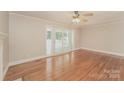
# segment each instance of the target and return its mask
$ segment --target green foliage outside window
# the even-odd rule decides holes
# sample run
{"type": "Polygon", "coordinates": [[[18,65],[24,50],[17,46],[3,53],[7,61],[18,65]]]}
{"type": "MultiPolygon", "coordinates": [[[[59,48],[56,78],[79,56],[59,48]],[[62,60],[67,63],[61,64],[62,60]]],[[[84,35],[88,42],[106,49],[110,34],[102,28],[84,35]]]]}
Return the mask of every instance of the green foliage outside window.
{"type": "Polygon", "coordinates": [[[57,40],[61,40],[62,38],[62,32],[56,32],[56,38],[57,40]]]}
{"type": "Polygon", "coordinates": [[[47,33],[47,39],[51,39],[51,32],[49,30],[47,33]]]}

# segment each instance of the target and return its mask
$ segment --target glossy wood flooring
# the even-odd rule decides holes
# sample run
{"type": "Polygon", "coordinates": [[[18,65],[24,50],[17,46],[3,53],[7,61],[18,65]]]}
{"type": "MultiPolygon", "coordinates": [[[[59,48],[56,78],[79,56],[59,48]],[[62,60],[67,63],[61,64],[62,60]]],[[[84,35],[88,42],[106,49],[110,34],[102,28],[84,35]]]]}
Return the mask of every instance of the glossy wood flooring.
{"type": "Polygon", "coordinates": [[[40,80],[44,80],[42,81],[48,80],[61,81],[59,80],[65,81],[69,80],[74,81],[81,80],[79,81],[86,80],[90,80],[94,81],[99,80],[97,81],[120,80],[124,80],[124,58],[122,57],[116,56],[100,53],[84,50],[79,50],[65,54],[53,57],[41,59],[26,63],[10,67],[5,77],[5,80],[14,80],[20,78],[21,78],[26,81],[27,79],[28,81],[33,80],[37,81],[40,80]]]}

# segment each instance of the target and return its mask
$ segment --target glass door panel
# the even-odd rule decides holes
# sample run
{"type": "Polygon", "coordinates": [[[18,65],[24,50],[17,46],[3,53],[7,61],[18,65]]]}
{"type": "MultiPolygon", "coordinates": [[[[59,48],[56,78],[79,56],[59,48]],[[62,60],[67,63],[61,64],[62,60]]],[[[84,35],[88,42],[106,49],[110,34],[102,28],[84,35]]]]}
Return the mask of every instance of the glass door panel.
{"type": "Polygon", "coordinates": [[[65,52],[71,50],[71,42],[72,44],[71,40],[72,36],[71,38],[71,31],[70,30],[62,29],[53,29],[51,30],[47,30],[46,37],[46,48],[47,48],[46,52],[48,55],[60,53],[65,52]]]}
{"type": "Polygon", "coordinates": [[[62,33],[63,32],[59,31],[54,34],[56,34],[55,37],[56,37],[55,40],[55,53],[59,53],[62,52],[62,33]]]}
{"type": "Polygon", "coordinates": [[[51,36],[52,38],[51,34],[52,35],[51,31],[47,31],[46,35],[47,33],[46,38],[47,42],[46,43],[46,47],[47,53],[48,55],[52,53],[52,40],[51,36]]]}
{"type": "Polygon", "coordinates": [[[64,51],[69,51],[71,48],[71,40],[70,42],[71,39],[70,34],[72,34],[68,32],[70,31],[64,31],[63,34],[63,47],[64,51]]]}

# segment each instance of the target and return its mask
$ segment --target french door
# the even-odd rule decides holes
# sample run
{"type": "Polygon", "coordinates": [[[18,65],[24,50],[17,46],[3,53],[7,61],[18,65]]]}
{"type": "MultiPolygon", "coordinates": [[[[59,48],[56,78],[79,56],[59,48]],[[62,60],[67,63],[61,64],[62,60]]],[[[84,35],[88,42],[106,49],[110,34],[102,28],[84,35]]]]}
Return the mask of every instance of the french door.
{"type": "Polygon", "coordinates": [[[47,39],[46,37],[46,45],[47,47],[46,52],[48,55],[53,54],[55,54],[65,52],[71,50],[71,44],[72,46],[71,42],[72,38],[71,40],[71,31],[69,30],[61,29],[63,30],[57,29],[55,30],[47,30],[46,35],[47,39]]]}

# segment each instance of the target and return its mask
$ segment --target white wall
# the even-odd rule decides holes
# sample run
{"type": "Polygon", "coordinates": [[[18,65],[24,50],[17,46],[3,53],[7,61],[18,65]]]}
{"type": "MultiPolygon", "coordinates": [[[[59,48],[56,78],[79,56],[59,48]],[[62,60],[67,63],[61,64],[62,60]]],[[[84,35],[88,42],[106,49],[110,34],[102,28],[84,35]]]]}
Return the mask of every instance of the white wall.
{"type": "Polygon", "coordinates": [[[73,40],[73,49],[77,49],[81,47],[81,33],[80,29],[75,29],[73,32],[73,37],[74,35],[73,40]]]}
{"type": "Polygon", "coordinates": [[[83,29],[82,28],[81,35],[81,46],[85,48],[93,49],[102,51],[114,53],[115,54],[124,55],[124,19],[119,20],[114,22],[103,24],[96,25],[90,26],[88,26],[83,29]]]}
{"type": "MultiPolygon", "coordinates": [[[[3,74],[8,65],[9,61],[9,41],[8,43],[9,39],[8,41],[9,28],[9,24],[8,26],[9,22],[9,16],[8,12],[0,12],[0,33],[2,33],[6,35],[6,37],[2,40],[4,41],[0,40],[1,41],[0,46],[4,48],[0,51],[1,52],[2,51],[4,52],[0,55],[3,57],[0,57],[1,59],[0,60],[2,60],[2,66],[3,70],[2,68],[3,74]]],[[[0,35],[0,37],[1,36],[3,35],[0,35]]],[[[1,37],[0,38],[1,40],[1,37]]]]}
{"type": "MultiPolygon", "coordinates": [[[[24,60],[37,57],[42,56],[46,56],[45,35],[46,28],[50,25],[56,25],[58,26],[70,28],[69,26],[66,26],[62,24],[56,23],[49,21],[45,20],[32,17],[21,15],[13,13],[11,13],[10,16],[10,27],[9,25],[10,33],[9,37],[10,39],[10,62],[14,62],[22,60],[24,60]]],[[[79,46],[75,46],[75,48],[77,47],[79,46]]]]}

